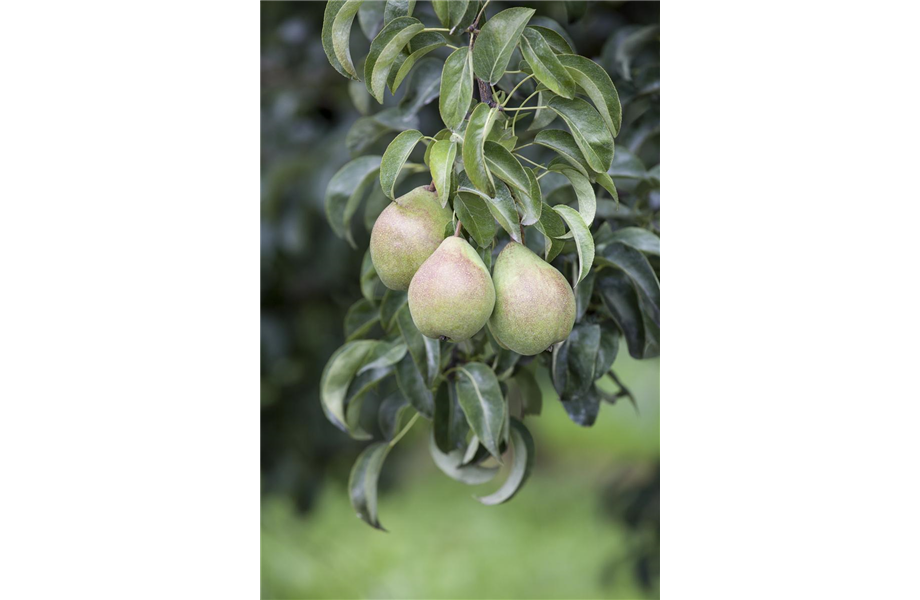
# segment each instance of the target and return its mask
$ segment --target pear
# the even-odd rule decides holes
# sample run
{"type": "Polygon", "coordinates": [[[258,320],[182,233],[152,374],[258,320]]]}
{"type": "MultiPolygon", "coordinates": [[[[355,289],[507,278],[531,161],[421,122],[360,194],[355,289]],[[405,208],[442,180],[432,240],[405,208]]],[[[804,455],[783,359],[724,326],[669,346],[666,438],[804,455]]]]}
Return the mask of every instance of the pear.
{"type": "Polygon", "coordinates": [[[398,291],[404,291],[408,289],[413,276],[425,260],[429,258],[445,237],[445,228],[452,218],[452,211],[447,207],[441,207],[436,192],[421,186],[396,199],[381,212],[372,229],[370,241],[370,255],[378,276],[387,288],[398,291]]]}
{"type": "Polygon", "coordinates": [[[567,338],[573,327],[576,314],[576,305],[573,290],[563,275],[551,265],[547,263],[525,246],[512,241],[508,243],[496,259],[493,274],[496,297],[495,307],[489,322],[490,330],[498,341],[516,353],[527,356],[535,355],[548,349],[554,344],[567,338]]]}
{"type": "Polygon", "coordinates": [[[460,236],[451,236],[441,242],[440,246],[422,265],[412,279],[408,292],[408,306],[415,325],[424,336],[435,339],[443,337],[455,342],[467,340],[478,332],[487,322],[495,304],[495,292],[490,274],[477,252],[460,236]]]}

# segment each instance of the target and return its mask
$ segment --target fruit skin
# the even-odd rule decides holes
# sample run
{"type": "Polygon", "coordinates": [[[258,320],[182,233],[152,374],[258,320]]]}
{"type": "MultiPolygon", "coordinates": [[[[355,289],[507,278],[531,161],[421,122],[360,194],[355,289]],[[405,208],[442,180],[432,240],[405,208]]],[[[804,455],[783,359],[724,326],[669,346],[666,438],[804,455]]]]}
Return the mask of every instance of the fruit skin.
{"type": "Polygon", "coordinates": [[[508,243],[496,259],[493,271],[493,280],[496,292],[495,308],[489,321],[490,330],[498,341],[516,353],[527,356],[539,354],[553,345],[567,338],[573,327],[576,314],[576,305],[573,290],[563,275],[551,265],[547,263],[525,246],[512,241],[508,243]]]}
{"type": "Polygon", "coordinates": [[[370,240],[370,255],[378,276],[387,288],[399,291],[407,290],[415,273],[439,246],[445,236],[445,228],[452,218],[452,211],[446,207],[441,207],[435,191],[429,191],[427,186],[421,186],[396,199],[380,213],[372,230],[370,240]]]}
{"type": "Polygon", "coordinates": [[[476,334],[487,323],[495,304],[495,291],[490,274],[475,249],[461,237],[451,236],[444,240],[435,252],[422,265],[411,281],[408,293],[408,303],[411,315],[416,326],[424,336],[435,339],[443,336],[454,342],[464,341],[476,334]]]}

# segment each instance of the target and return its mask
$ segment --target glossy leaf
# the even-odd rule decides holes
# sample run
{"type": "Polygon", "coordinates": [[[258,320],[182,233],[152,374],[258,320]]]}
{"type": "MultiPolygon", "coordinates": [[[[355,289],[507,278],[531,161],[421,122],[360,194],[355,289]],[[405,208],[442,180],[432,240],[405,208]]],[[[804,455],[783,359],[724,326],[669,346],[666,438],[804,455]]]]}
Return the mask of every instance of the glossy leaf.
{"type": "Polygon", "coordinates": [[[377,514],[377,485],[380,472],[384,461],[391,447],[386,443],[379,442],[368,446],[358,457],[350,473],[348,486],[351,505],[361,519],[376,529],[385,530],[380,523],[377,514]]]}
{"type": "Polygon", "coordinates": [[[539,33],[555,54],[572,54],[574,51],[568,41],[560,34],[554,30],[544,26],[535,25],[531,24],[527,29],[533,29],[539,33]]]}
{"type": "MultiPolygon", "coordinates": [[[[358,79],[349,54],[347,58],[348,62],[348,67],[342,64],[336,54],[334,28],[337,16],[346,8],[348,12],[359,9],[361,0],[329,0],[325,8],[321,36],[321,40],[324,51],[330,63],[340,74],[351,79],[358,79]]],[[[345,45],[347,49],[351,21],[349,19],[349,29],[343,33],[346,35],[345,45]]],[[[340,35],[344,31],[336,30],[340,35]]],[[[354,12],[350,17],[354,18],[354,12]]]]}
{"type": "Polygon", "coordinates": [[[556,152],[583,175],[587,177],[589,173],[590,167],[585,160],[581,151],[573,136],[568,132],[560,130],[543,130],[537,134],[534,139],[534,143],[551,149],[556,152]]]}
{"type": "Polygon", "coordinates": [[[333,48],[337,59],[350,78],[359,79],[350,55],[350,36],[353,21],[363,0],[346,0],[332,22],[332,30],[331,35],[333,48]]]}
{"type": "Polygon", "coordinates": [[[595,285],[605,307],[624,334],[630,355],[636,359],[643,359],[646,343],[645,327],[639,302],[634,286],[625,272],[618,270],[604,269],[598,275],[595,285]]]}
{"type": "Polygon", "coordinates": [[[346,237],[354,248],[356,246],[352,238],[349,224],[368,186],[378,175],[382,157],[369,155],[353,160],[346,164],[335,173],[326,188],[325,203],[326,215],[332,229],[338,237],[346,237]]]}
{"type": "MultiPolygon", "coordinates": [[[[403,306],[397,313],[395,319],[410,354],[424,380],[426,387],[431,387],[440,371],[440,346],[438,340],[433,340],[424,336],[419,332],[414,323],[407,305],[403,306]]],[[[424,412],[420,410],[426,417],[430,417],[430,412],[424,412]]]]}
{"type": "Polygon", "coordinates": [[[454,207],[462,224],[463,230],[471,236],[480,247],[485,247],[491,244],[496,232],[494,219],[486,201],[476,194],[458,191],[454,207]]]}
{"type": "Polygon", "coordinates": [[[409,113],[417,113],[421,108],[434,100],[438,95],[442,64],[438,59],[431,57],[421,59],[412,74],[407,84],[407,89],[399,105],[400,110],[409,113]]]}
{"type": "Polygon", "coordinates": [[[656,255],[660,255],[660,240],[658,236],[648,230],[637,227],[627,227],[614,231],[611,237],[611,241],[616,241],[648,254],[656,255]]]}
{"type": "Polygon", "coordinates": [[[472,112],[465,132],[462,150],[462,157],[465,170],[469,178],[476,188],[491,197],[494,193],[494,182],[485,161],[484,152],[484,144],[493,124],[497,114],[497,109],[490,109],[486,103],[479,103],[472,112]]]}
{"type": "Polygon", "coordinates": [[[575,82],[592,101],[613,136],[618,135],[622,120],[622,111],[617,91],[610,77],[603,68],[588,58],[573,54],[559,55],[558,60],[568,71],[575,82]]]}
{"type": "MultiPolygon", "coordinates": [[[[534,16],[529,23],[529,26],[538,27],[549,30],[557,34],[571,50],[567,50],[563,53],[575,53],[576,46],[573,40],[565,28],[556,21],[548,17],[542,16],[534,16]]],[[[557,42],[544,33],[544,36],[552,47],[557,42]]]]}
{"type": "MultiPolygon", "coordinates": [[[[504,230],[517,242],[521,242],[520,229],[520,220],[513,197],[505,184],[500,181],[495,183],[496,192],[494,197],[485,197],[483,198],[490,213],[504,230]]],[[[458,190],[476,194],[482,196],[481,192],[467,188],[461,186],[458,190]]]]}
{"type": "Polygon", "coordinates": [[[486,82],[495,83],[502,77],[511,59],[513,52],[526,25],[535,12],[534,9],[517,7],[504,10],[494,15],[483,25],[474,45],[472,58],[474,70],[477,77],[486,82]]]}
{"type": "Polygon", "coordinates": [[[466,445],[466,439],[470,429],[457,397],[455,381],[450,381],[445,385],[440,386],[435,395],[435,401],[434,432],[436,441],[439,448],[446,453],[456,450],[463,450],[466,445]]]}
{"type": "Polygon", "coordinates": [[[575,288],[576,308],[576,322],[580,322],[585,315],[593,293],[596,274],[596,270],[590,270],[588,274],[580,284],[575,288]]]}
{"type": "Polygon", "coordinates": [[[572,393],[566,396],[561,403],[569,418],[575,423],[583,427],[589,427],[594,424],[599,413],[600,403],[601,398],[596,386],[592,385],[587,390],[572,393]]]}
{"type": "Polygon", "coordinates": [[[382,369],[397,364],[407,353],[406,343],[400,339],[389,342],[380,342],[373,352],[368,356],[365,363],[358,371],[356,375],[360,375],[366,372],[378,369],[382,369]]]}
{"type": "Polygon", "coordinates": [[[528,226],[537,223],[542,213],[542,191],[539,182],[531,169],[525,169],[525,173],[528,179],[529,189],[526,193],[519,190],[512,190],[512,193],[519,204],[521,215],[521,225],[528,226]]]}
{"type": "Polygon", "coordinates": [[[346,343],[333,354],[325,366],[321,377],[320,386],[321,405],[328,419],[342,431],[347,431],[345,424],[345,400],[348,389],[359,368],[363,365],[365,359],[378,343],[377,341],[361,340],[346,343]]]}
{"type": "Polygon", "coordinates": [[[534,376],[527,369],[519,369],[513,380],[521,397],[524,415],[540,415],[542,408],[542,392],[534,376]]]}
{"type": "Polygon", "coordinates": [[[604,121],[593,106],[580,98],[568,99],[557,96],[548,103],[549,107],[558,113],[567,124],[588,165],[594,170],[600,172],[606,172],[611,165],[614,153],[613,139],[604,121]]]}
{"type": "Polygon", "coordinates": [[[514,418],[510,419],[510,439],[514,454],[513,460],[508,478],[496,492],[487,496],[476,498],[485,505],[497,505],[508,501],[524,486],[532,471],[535,459],[535,445],[531,434],[521,421],[514,418]]]}
{"type": "MultiPolygon", "coordinates": [[[[433,137],[435,141],[447,140],[451,140],[451,130],[445,128],[440,131],[436,134],[433,137]]],[[[430,155],[433,149],[434,143],[430,143],[426,148],[423,161],[424,161],[424,164],[430,166],[430,155]]]]}
{"type": "Polygon", "coordinates": [[[504,422],[506,418],[506,405],[495,373],[486,364],[471,362],[457,368],[457,380],[456,387],[458,400],[472,431],[480,438],[481,442],[497,460],[501,460],[499,449],[504,422]]]}
{"type": "Polygon", "coordinates": [[[407,295],[405,291],[386,290],[381,301],[380,312],[380,319],[381,325],[386,332],[390,332],[392,328],[396,325],[394,319],[399,310],[407,304],[407,295]]]}
{"type": "MultiPolygon", "coordinates": [[[[412,38],[412,51],[395,72],[391,72],[392,81],[388,81],[391,92],[395,94],[396,91],[414,66],[419,61],[427,54],[439,48],[443,47],[447,44],[447,40],[438,32],[421,32],[412,38]]],[[[440,83],[440,73],[436,80],[440,83]]],[[[440,71],[440,60],[438,62],[440,71]]]]}
{"type": "Polygon", "coordinates": [[[486,141],[484,145],[484,157],[490,171],[500,179],[509,185],[527,194],[531,192],[531,183],[524,168],[508,149],[498,143],[491,141],[486,141]]]}
{"type": "Polygon", "coordinates": [[[542,83],[553,92],[566,98],[574,98],[575,82],[568,70],[566,69],[538,30],[529,27],[524,30],[521,41],[522,54],[527,61],[536,79],[542,83]]]}
{"type": "Polygon", "coordinates": [[[569,165],[564,163],[564,166],[551,167],[553,170],[562,174],[569,180],[575,192],[578,203],[578,211],[587,226],[590,226],[593,222],[596,211],[596,198],[594,190],[588,178],[583,174],[569,165]]]}
{"type": "Polygon", "coordinates": [[[380,169],[380,181],[382,189],[389,199],[395,200],[395,184],[400,171],[417,143],[421,140],[422,134],[417,130],[408,130],[399,134],[388,146],[381,160],[380,169]]]}
{"type": "Polygon", "coordinates": [[[440,115],[445,125],[452,130],[456,131],[465,118],[472,100],[473,84],[473,76],[472,59],[467,46],[456,49],[445,61],[441,78],[439,106],[440,115]]]}
{"type": "Polygon", "coordinates": [[[412,17],[405,16],[394,19],[387,23],[371,44],[364,66],[364,76],[367,89],[378,102],[382,104],[387,81],[390,71],[403,48],[408,44],[410,40],[424,28],[424,24],[412,17]]]}
{"type": "Polygon", "coordinates": [[[593,238],[588,228],[580,214],[570,207],[563,205],[558,205],[553,208],[566,223],[573,234],[579,261],[579,275],[577,280],[575,286],[585,277],[592,266],[594,259],[595,251],[593,238]]]}
{"type": "Polygon", "coordinates": [[[596,181],[609,193],[614,201],[617,208],[619,207],[619,202],[618,193],[616,189],[615,184],[609,174],[601,172],[601,173],[594,172],[594,176],[596,177],[596,181]]]}
{"type": "Polygon", "coordinates": [[[594,375],[596,379],[600,378],[610,370],[615,360],[618,353],[620,332],[611,320],[605,320],[600,323],[600,337],[594,375]]]}
{"type": "Polygon", "coordinates": [[[607,172],[613,179],[634,179],[643,180],[647,178],[647,172],[645,167],[641,160],[634,154],[627,149],[621,147],[616,151],[613,162],[607,172]]]}
{"type": "Polygon", "coordinates": [[[399,430],[404,416],[412,411],[407,399],[401,391],[395,391],[387,396],[381,403],[378,412],[379,427],[384,436],[387,440],[391,440],[399,430]]]}
{"type": "Polygon", "coordinates": [[[412,15],[417,0],[386,0],[384,12],[384,23],[385,25],[393,20],[398,18],[412,15]]]}
{"type": "Polygon", "coordinates": [[[535,224],[537,228],[544,236],[544,258],[548,263],[555,259],[564,247],[564,243],[559,238],[565,234],[565,227],[562,219],[548,204],[544,203],[539,221],[535,224]]]}
{"type": "Polygon", "coordinates": [[[499,467],[484,467],[476,465],[462,465],[465,450],[456,449],[446,453],[441,450],[436,442],[434,429],[429,438],[429,450],[436,466],[444,473],[455,480],[470,485],[476,485],[486,483],[495,477],[499,471],[499,467]]]}
{"type": "Polygon", "coordinates": [[[462,23],[470,3],[469,0],[432,0],[432,6],[443,27],[451,29],[451,34],[455,33],[455,28],[459,27],[462,23]]]}
{"type": "Polygon", "coordinates": [[[655,325],[660,325],[660,287],[657,276],[645,256],[639,250],[618,242],[614,242],[607,245],[602,252],[603,259],[621,269],[627,274],[634,284],[638,293],[643,306],[655,325]]]}
{"type": "Polygon", "coordinates": [[[575,326],[569,336],[568,341],[569,345],[568,366],[569,375],[565,393],[583,393],[593,386],[595,379],[603,375],[603,373],[595,375],[595,371],[601,336],[601,330],[599,324],[581,323],[575,326]]]}
{"type": "Polygon", "coordinates": [[[379,313],[372,303],[365,298],[362,298],[351,306],[346,314],[344,322],[344,332],[347,341],[359,339],[365,336],[379,320],[379,313]]]}
{"type": "Polygon", "coordinates": [[[433,181],[435,185],[440,203],[442,207],[447,205],[449,198],[454,163],[457,151],[457,144],[448,139],[444,139],[431,144],[430,149],[429,165],[433,181]]]}
{"type": "Polygon", "coordinates": [[[399,388],[414,408],[425,417],[431,419],[434,415],[434,400],[432,392],[426,385],[411,355],[406,354],[396,366],[396,377],[399,388]]]}
{"type": "MultiPolygon", "coordinates": [[[[542,131],[555,120],[558,116],[556,112],[548,108],[543,108],[536,110],[533,114],[533,119],[528,129],[530,131],[542,131]]],[[[538,92],[536,106],[545,106],[556,94],[548,90],[538,92]]]]}

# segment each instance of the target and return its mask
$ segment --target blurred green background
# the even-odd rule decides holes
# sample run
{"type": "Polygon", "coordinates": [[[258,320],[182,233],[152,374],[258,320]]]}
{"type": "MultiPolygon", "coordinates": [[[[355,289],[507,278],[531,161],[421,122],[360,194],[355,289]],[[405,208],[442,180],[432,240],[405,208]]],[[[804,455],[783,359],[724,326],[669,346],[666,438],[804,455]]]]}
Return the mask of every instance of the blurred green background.
{"type": "MultiPolygon", "coordinates": [[[[261,488],[261,588],[265,598],[658,598],[659,359],[637,361],[621,350],[613,368],[637,400],[638,412],[627,402],[604,406],[593,428],[581,428],[569,421],[547,377],[538,375],[545,396],[542,416],[527,419],[537,447],[536,468],[524,489],[507,504],[487,508],[471,497],[495,490],[504,477],[475,489],[449,479],[432,464],[426,444],[427,422],[419,423],[391,453],[381,475],[379,515],[389,534],[374,530],[354,516],[345,486],[351,465],[365,444],[352,440],[326,421],[319,404],[318,384],[325,361],[344,341],[342,322],[349,306],[361,297],[358,276],[368,237],[356,215],[357,251],[333,234],[325,219],[323,200],[328,179],[351,158],[345,138],[360,114],[349,92],[349,83],[329,65],[319,42],[325,2],[262,2],[261,7],[261,488]]],[[[645,116],[630,123],[628,100],[640,81],[626,81],[616,75],[617,50],[629,33],[659,22],[658,2],[590,2],[584,17],[567,24],[566,6],[559,2],[491,2],[487,16],[513,5],[528,5],[565,25],[579,53],[599,61],[611,74],[623,100],[625,119],[617,148],[625,142],[646,165],[657,164],[657,123],[650,133],[645,116]]],[[[419,112],[419,128],[428,135],[439,130],[436,101],[419,112]]],[[[651,48],[635,50],[633,65],[655,60],[653,98],[657,109],[657,42],[651,48]]],[[[356,21],[352,35],[354,57],[364,56],[368,44],[356,21]]],[[[419,1],[413,14],[427,24],[437,22],[428,3],[419,1]]],[[[365,152],[381,153],[393,134],[368,142],[365,152]]]]}

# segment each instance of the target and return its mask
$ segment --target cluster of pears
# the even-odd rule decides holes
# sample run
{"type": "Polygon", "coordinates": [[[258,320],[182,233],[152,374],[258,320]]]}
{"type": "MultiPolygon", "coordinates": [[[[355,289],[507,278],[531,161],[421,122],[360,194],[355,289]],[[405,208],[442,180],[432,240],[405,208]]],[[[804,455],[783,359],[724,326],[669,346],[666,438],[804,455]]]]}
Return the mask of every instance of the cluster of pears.
{"type": "Polygon", "coordinates": [[[576,309],[573,291],[561,273],[523,245],[513,241],[508,243],[497,258],[491,275],[476,250],[461,236],[448,236],[453,211],[438,202],[437,193],[422,185],[396,200],[379,215],[371,234],[370,255],[376,271],[384,285],[393,290],[408,291],[408,304],[413,321],[421,333],[430,338],[461,342],[473,336],[486,324],[500,345],[522,355],[536,355],[568,337],[574,324],[576,309]]]}

